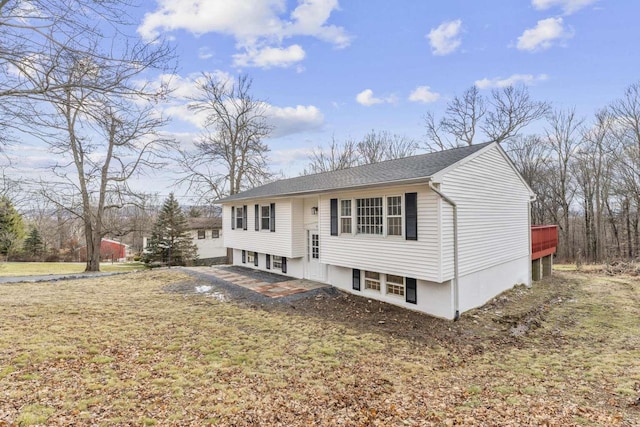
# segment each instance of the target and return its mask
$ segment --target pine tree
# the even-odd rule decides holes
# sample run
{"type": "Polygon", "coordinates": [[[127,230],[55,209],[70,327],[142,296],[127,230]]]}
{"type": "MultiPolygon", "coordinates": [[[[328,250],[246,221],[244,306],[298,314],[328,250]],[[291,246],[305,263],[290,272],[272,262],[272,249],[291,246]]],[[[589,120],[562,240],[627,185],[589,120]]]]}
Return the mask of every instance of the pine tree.
{"type": "Polygon", "coordinates": [[[0,255],[4,255],[8,259],[10,254],[14,252],[19,246],[19,244],[24,237],[24,228],[21,215],[17,212],[8,198],[1,196],[0,199],[0,255]]]}
{"type": "Polygon", "coordinates": [[[42,255],[43,249],[43,241],[37,228],[33,227],[24,242],[23,251],[28,255],[34,257],[38,257],[42,255]]]}
{"type": "Polygon", "coordinates": [[[195,259],[197,249],[188,233],[188,225],[187,220],[172,192],[163,205],[153,229],[151,237],[148,242],[147,248],[149,261],[159,261],[170,265],[184,265],[195,259]]]}

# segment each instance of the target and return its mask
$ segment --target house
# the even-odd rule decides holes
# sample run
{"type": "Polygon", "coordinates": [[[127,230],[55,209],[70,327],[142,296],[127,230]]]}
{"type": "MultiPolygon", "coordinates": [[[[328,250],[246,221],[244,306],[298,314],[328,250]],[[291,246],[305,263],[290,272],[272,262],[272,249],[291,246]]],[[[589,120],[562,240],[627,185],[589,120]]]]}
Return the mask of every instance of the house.
{"type": "MultiPolygon", "coordinates": [[[[115,262],[113,261],[124,262],[129,254],[129,245],[113,240],[103,238],[101,241],[100,250],[100,261],[108,261],[115,262]]],[[[87,258],[87,251],[86,244],[77,249],[80,262],[86,262],[87,258]]]]}
{"type": "Polygon", "coordinates": [[[531,284],[530,203],[535,196],[498,143],[486,143],[341,170],[276,181],[220,200],[223,207],[224,245],[233,250],[233,263],[254,268],[327,283],[345,291],[448,319],[455,319],[463,312],[483,304],[499,293],[517,284],[531,284]]]}
{"type": "Polygon", "coordinates": [[[222,218],[218,217],[207,218],[203,217],[187,218],[189,234],[197,248],[198,257],[197,264],[217,264],[227,262],[227,251],[223,243],[222,218]]]}

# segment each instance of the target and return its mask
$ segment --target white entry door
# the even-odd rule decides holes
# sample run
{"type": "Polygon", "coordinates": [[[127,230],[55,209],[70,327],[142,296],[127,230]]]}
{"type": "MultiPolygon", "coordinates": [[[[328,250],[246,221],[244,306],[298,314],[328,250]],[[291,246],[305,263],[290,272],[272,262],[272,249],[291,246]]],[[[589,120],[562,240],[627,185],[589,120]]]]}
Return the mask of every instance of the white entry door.
{"type": "Polygon", "coordinates": [[[321,263],[320,262],[320,237],[316,226],[307,229],[307,251],[305,259],[306,259],[306,278],[313,280],[322,282],[326,281],[326,265],[321,263]]]}

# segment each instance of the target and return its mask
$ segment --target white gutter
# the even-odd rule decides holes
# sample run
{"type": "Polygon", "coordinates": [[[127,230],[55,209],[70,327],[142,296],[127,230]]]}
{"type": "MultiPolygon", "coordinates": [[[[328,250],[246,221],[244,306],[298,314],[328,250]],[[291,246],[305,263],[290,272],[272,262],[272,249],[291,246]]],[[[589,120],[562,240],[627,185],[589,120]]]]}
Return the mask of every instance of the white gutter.
{"type": "Polygon", "coordinates": [[[428,182],[429,188],[432,190],[453,208],[453,227],[454,261],[454,281],[453,285],[454,299],[454,321],[458,320],[460,316],[459,307],[459,270],[458,247],[458,230],[457,207],[455,202],[435,187],[431,181],[428,182]]]}

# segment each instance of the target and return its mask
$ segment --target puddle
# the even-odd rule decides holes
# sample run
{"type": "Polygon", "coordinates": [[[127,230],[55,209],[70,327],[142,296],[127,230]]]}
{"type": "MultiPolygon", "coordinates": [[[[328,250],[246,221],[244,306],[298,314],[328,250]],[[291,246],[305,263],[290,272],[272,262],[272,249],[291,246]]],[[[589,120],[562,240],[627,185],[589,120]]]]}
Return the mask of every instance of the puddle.
{"type": "Polygon", "coordinates": [[[212,286],[202,285],[200,286],[196,286],[195,288],[195,292],[198,293],[206,293],[212,290],[213,288],[212,286]]]}

